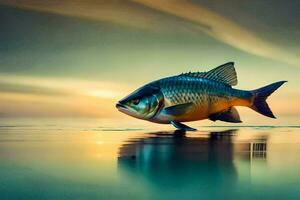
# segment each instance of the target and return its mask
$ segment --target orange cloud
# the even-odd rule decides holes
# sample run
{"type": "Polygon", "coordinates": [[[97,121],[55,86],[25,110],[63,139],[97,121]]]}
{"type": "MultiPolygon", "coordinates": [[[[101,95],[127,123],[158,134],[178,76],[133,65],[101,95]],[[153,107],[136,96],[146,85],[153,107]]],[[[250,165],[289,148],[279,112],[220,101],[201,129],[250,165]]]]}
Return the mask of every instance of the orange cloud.
{"type": "Polygon", "coordinates": [[[5,116],[65,116],[98,117],[105,117],[118,116],[119,114],[115,107],[115,102],[122,97],[129,93],[132,89],[129,85],[100,81],[90,81],[70,79],[50,78],[41,77],[19,76],[14,75],[0,74],[0,86],[4,86],[3,89],[9,86],[10,90],[1,91],[1,87],[0,88],[0,100],[1,108],[0,115],[5,116]],[[22,85],[21,89],[14,91],[14,87],[17,87],[22,85]],[[34,88],[34,92],[30,91],[34,88]]]}

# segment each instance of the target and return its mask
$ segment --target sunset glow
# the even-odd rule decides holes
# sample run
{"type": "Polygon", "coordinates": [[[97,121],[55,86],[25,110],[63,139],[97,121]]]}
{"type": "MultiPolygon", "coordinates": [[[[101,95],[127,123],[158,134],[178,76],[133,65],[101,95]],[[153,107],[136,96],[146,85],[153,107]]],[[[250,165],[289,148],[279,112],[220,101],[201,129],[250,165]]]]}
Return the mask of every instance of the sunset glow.
{"type": "MultiPolygon", "coordinates": [[[[10,23],[18,34],[10,34],[9,29],[10,25],[3,21],[3,41],[8,41],[9,46],[3,43],[1,52],[0,89],[1,116],[20,116],[25,117],[51,116],[102,117],[122,117],[115,107],[116,101],[148,82],[164,77],[191,71],[206,71],[216,66],[229,61],[234,61],[238,77],[238,88],[251,90],[279,80],[285,80],[289,82],[268,100],[276,116],[299,115],[300,111],[298,104],[300,96],[298,76],[300,63],[298,53],[292,45],[298,43],[299,39],[294,40],[292,33],[288,39],[285,35],[291,29],[287,26],[284,30],[268,31],[263,28],[264,19],[257,10],[256,15],[261,21],[255,25],[249,21],[250,10],[239,19],[233,18],[230,12],[225,12],[228,6],[222,3],[223,13],[216,7],[189,1],[151,1],[145,0],[125,1],[121,4],[114,1],[95,2],[91,1],[77,2],[65,0],[58,4],[53,4],[46,1],[39,2],[30,0],[22,1],[15,0],[11,1],[2,0],[0,3],[3,15],[11,17],[10,23]],[[275,39],[281,37],[286,37],[286,42],[275,39]],[[13,18],[17,14],[24,17],[13,18]],[[240,21],[245,22],[242,26],[240,21]]],[[[241,109],[241,113],[258,116],[249,109],[241,109]]],[[[235,10],[235,16],[240,11],[235,10]]]]}

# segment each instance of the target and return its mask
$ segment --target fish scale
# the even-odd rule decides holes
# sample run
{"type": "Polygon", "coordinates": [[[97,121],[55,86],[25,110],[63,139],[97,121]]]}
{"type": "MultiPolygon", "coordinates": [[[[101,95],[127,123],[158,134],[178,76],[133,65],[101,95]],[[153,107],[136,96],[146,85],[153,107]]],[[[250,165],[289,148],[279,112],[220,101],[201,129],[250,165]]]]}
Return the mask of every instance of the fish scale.
{"type": "MultiPolygon", "coordinates": [[[[234,94],[238,94],[231,87],[221,83],[215,81],[194,77],[175,76],[177,77],[171,77],[160,80],[158,84],[159,84],[162,91],[166,99],[170,101],[172,105],[187,103],[191,101],[194,103],[198,104],[205,99],[205,96],[215,97],[216,96],[222,98],[232,97],[234,94]]],[[[213,98],[214,101],[217,101],[217,98],[213,98]]]]}

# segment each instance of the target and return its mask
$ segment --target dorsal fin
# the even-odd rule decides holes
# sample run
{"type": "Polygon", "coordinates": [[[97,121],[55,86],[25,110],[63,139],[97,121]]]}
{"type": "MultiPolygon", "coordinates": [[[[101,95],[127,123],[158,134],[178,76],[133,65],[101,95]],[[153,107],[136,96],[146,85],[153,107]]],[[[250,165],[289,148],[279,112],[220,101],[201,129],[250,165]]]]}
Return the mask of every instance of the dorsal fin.
{"type": "Polygon", "coordinates": [[[236,72],[234,66],[234,62],[228,62],[213,69],[207,72],[191,72],[183,74],[181,75],[186,76],[190,76],[202,78],[205,78],[221,82],[225,83],[229,85],[233,86],[237,85],[237,77],[236,72]]]}

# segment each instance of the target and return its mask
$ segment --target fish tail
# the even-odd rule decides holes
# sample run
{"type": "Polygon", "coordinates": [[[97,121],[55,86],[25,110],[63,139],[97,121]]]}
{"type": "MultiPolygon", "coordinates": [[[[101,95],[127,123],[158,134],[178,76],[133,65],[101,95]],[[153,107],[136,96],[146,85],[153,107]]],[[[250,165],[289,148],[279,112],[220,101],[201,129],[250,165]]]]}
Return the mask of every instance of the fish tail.
{"type": "Polygon", "coordinates": [[[269,96],[283,84],[288,81],[280,81],[276,82],[258,89],[254,90],[251,91],[253,95],[253,102],[250,107],[251,108],[257,112],[268,117],[272,118],[276,118],[269,107],[266,101],[266,100],[268,97],[269,96]]]}

